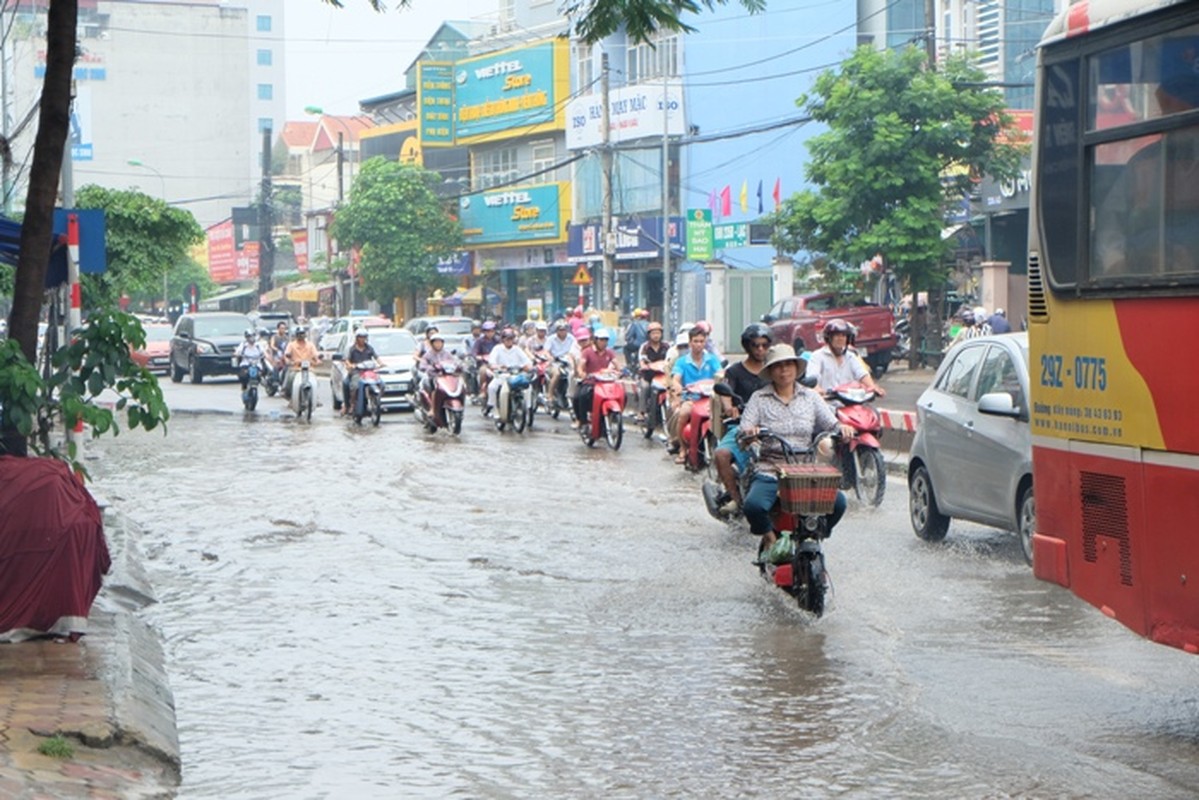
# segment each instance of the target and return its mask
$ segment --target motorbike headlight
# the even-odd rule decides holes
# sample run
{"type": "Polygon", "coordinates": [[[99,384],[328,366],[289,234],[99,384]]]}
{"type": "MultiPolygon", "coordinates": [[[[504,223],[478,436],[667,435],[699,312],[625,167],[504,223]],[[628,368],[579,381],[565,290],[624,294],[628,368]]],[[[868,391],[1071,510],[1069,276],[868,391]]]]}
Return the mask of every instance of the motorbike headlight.
{"type": "Polygon", "coordinates": [[[216,352],[216,348],[209,343],[201,341],[196,341],[196,350],[198,354],[211,354],[216,352]]]}

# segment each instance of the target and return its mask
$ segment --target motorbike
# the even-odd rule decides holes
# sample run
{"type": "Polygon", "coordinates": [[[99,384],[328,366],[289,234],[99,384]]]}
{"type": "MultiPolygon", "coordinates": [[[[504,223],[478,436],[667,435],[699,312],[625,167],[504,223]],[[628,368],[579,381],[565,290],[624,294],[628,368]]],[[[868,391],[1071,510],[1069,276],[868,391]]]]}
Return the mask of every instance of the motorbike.
{"type": "Polygon", "coordinates": [[[853,488],[859,500],[873,506],[881,505],[886,487],[886,464],[880,448],[880,439],[883,428],[880,415],[869,403],[875,399],[876,394],[857,382],[851,382],[837,387],[830,391],[828,397],[839,421],[852,427],[856,433],[851,439],[838,443],[837,456],[843,472],[842,489],[853,488]]]}
{"type": "Polygon", "coordinates": [[[580,420],[579,431],[582,440],[589,447],[594,446],[595,442],[603,438],[611,449],[619,451],[623,438],[623,419],[626,397],[620,374],[614,371],[595,373],[586,379],[594,385],[589,419],[584,423],[580,420]]]}
{"type": "Polygon", "coordinates": [[[288,400],[291,408],[298,419],[310,422],[315,402],[315,387],[311,377],[309,361],[301,361],[299,373],[293,380],[291,394],[288,400]]]}
{"type": "Polygon", "coordinates": [[[685,395],[700,395],[692,403],[690,419],[680,432],[680,437],[684,450],[684,465],[689,471],[698,472],[709,466],[717,446],[718,440],[712,429],[712,416],[711,409],[714,381],[710,379],[696,382],[685,387],[685,395]]]}
{"type": "Polygon", "coordinates": [[[378,426],[381,420],[382,406],[382,396],[384,387],[382,379],[378,373],[378,363],[372,359],[357,363],[356,368],[359,374],[358,386],[353,398],[353,417],[355,424],[361,425],[364,417],[369,417],[373,426],[378,426]]]}
{"type": "Polygon", "coordinates": [[[552,393],[546,400],[549,413],[553,419],[557,419],[563,410],[567,411],[568,415],[573,415],[573,408],[568,396],[569,382],[569,377],[571,373],[571,365],[566,359],[558,357],[554,359],[553,365],[559,370],[559,377],[552,393]]]}
{"type": "MultiPolygon", "coordinates": [[[[713,385],[713,403],[719,403],[722,414],[712,417],[712,432],[718,444],[729,429],[738,425],[741,403],[727,383],[720,382],[713,385]]],[[[730,498],[716,471],[713,458],[709,460],[708,471],[701,485],[701,491],[707,510],[712,517],[721,521],[727,521],[728,517],[719,510],[730,498]]],[[[739,471],[734,463],[741,499],[747,495],[751,476],[748,472],[739,471]]]]}
{"type": "Polygon", "coordinates": [[[470,402],[478,404],[479,386],[479,361],[473,356],[467,355],[465,359],[463,374],[463,378],[465,385],[466,393],[470,398],[470,402]]]}
{"type": "Polygon", "coordinates": [[[502,382],[497,393],[497,405],[494,413],[496,430],[502,432],[509,424],[517,433],[523,433],[536,409],[529,404],[531,384],[530,376],[524,371],[516,372],[501,370],[496,372],[492,379],[502,382]]]}
{"type": "MultiPolygon", "coordinates": [[[[543,358],[535,358],[531,377],[532,385],[530,390],[529,407],[535,412],[538,407],[549,410],[548,390],[550,361],[543,358]]],[[[533,414],[529,415],[529,426],[533,424],[533,414]]]]}
{"type": "Polygon", "coordinates": [[[647,404],[642,425],[644,438],[651,439],[658,428],[664,428],[667,417],[667,404],[669,381],[665,361],[658,361],[648,364],[648,368],[653,374],[651,381],[651,390],[647,404]]]}
{"type": "Polygon", "coordinates": [[[285,383],[286,377],[286,369],[280,352],[277,351],[268,355],[268,362],[263,373],[263,383],[269,397],[275,397],[285,383]]]}
{"type": "Polygon", "coordinates": [[[454,435],[460,435],[464,411],[464,383],[461,364],[451,364],[435,369],[431,375],[431,389],[422,381],[418,392],[417,415],[428,432],[432,433],[441,427],[454,435]]]}
{"type": "Polygon", "coordinates": [[[257,361],[249,364],[244,367],[247,373],[248,381],[245,389],[242,391],[241,396],[244,408],[248,411],[253,411],[256,407],[258,399],[258,386],[263,377],[263,365],[257,361]]]}
{"type": "Polygon", "coordinates": [[[829,534],[827,515],[834,510],[842,472],[834,466],[815,463],[819,444],[823,438],[836,438],[836,434],[829,432],[818,435],[811,448],[805,450],[794,448],[783,438],[764,428],[759,430],[750,447],[752,473],[757,470],[762,442],[771,441],[780,445],[787,463],[778,465],[778,499],[771,513],[772,526],[778,538],[768,549],[760,545],[755,563],[763,577],[795,599],[801,609],[817,617],[823,616],[832,587],[821,543],[829,534]]]}

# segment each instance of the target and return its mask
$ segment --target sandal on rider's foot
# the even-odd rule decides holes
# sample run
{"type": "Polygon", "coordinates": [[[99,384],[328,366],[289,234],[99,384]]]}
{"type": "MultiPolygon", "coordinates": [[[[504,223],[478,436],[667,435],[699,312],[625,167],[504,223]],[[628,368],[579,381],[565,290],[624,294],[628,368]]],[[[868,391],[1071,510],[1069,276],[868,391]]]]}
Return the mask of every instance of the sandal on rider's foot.
{"type": "Polygon", "coordinates": [[[672,455],[675,455],[679,453],[681,449],[680,443],[676,442],[669,442],[667,448],[667,452],[672,455]]]}
{"type": "Polygon", "coordinates": [[[678,453],[673,460],[676,465],[684,465],[686,462],[686,456],[682,453],[678,453]]]}

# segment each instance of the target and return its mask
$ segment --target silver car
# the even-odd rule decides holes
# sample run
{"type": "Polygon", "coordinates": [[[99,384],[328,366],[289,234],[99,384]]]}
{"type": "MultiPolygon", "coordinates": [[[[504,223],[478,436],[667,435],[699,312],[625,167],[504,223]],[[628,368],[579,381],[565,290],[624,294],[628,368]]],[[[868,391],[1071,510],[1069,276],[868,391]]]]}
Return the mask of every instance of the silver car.
{"type": "MultiPolygon", "coordinates": [[[[408,330],[394,328],[370,328],[369,333],[369,343],[375,349],[380,363],[378,373],[384,384],[381,406],[386,411],[413,408],[415,401],[414,392],[417,340],[408,330]]],[[[334,354],[330,374],[334,410],[340,410],[343,400],[344,380],[347,373],[346,366],[354,339],[348,337],[341,349],[334,354]]]]}
{"type": "Polygon", "coordinates": [[[947,354],[932,384],[917,400],[918,426],[909,457],[908,474],[910,518],[917,536],[930,542],[944,539],[951,518],[959,518],[1018,532],[1026,560],[1031,564],[1035,509],[1032,481],[1031,437],[1029,419],[1028,335],[1024,333],[978,337],[960,343],[947,354]]]}

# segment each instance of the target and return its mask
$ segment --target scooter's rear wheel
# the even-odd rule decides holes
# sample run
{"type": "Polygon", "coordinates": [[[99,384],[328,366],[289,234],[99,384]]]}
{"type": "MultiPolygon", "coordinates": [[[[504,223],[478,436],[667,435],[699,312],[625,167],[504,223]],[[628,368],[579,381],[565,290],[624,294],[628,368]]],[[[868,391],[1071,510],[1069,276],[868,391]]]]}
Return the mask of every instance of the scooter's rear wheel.
{"type": "Polygon", "coordinates": [[[853,456],[855,472],[854,489],[859,500],[873,506],[879,506],[884,498],[886,483],[886,466],[884,458],[879,450],[868,447],[858,447],[853,456]]]}
{"type": "Polygon", "coordinates": [[[825,608],[825,573],[822,555],[818,552],[805,551],[801,545],[796,550],[793,560],[793,593],[800,607],[817,617],[822,616],[825,608]]]}

